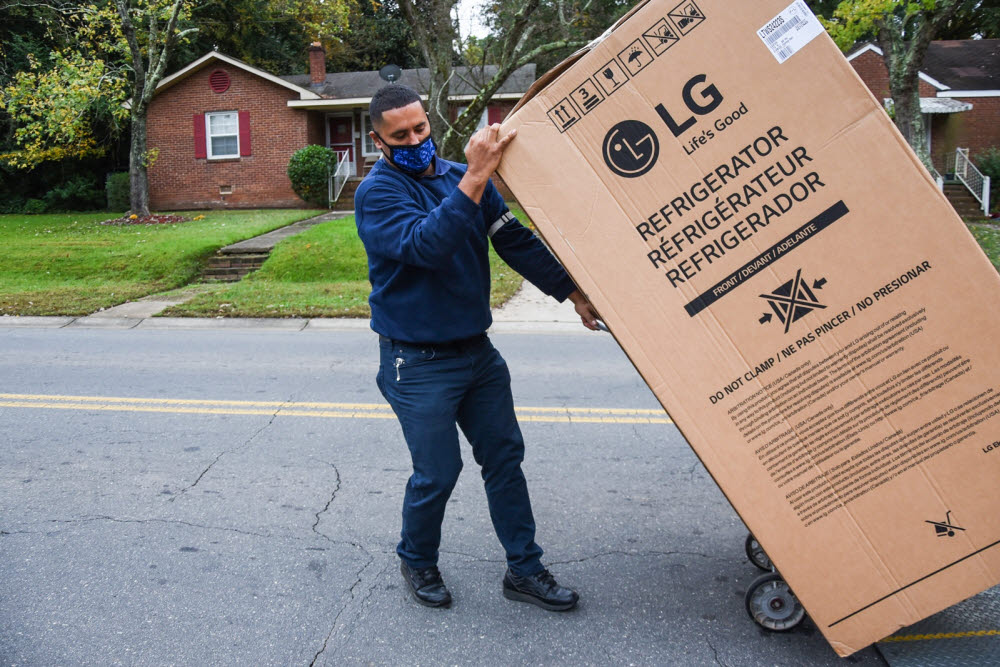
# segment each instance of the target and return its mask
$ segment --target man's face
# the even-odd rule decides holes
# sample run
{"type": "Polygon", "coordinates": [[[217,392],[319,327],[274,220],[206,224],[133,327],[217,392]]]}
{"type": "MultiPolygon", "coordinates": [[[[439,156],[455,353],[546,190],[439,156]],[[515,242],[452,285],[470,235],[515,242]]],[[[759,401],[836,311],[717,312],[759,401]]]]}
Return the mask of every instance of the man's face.
{"type": "Polygon", "coordinates": [[[370,137],[379,149],[385,152],[389,147],[382,140],[393,146],[406,146],[418,144],[430,135],[429,121],[420,101],[416,101],[406,106],[386,111],[382,115],[382,119],[375,129],[378,133],[370,132],[370,137]]]}

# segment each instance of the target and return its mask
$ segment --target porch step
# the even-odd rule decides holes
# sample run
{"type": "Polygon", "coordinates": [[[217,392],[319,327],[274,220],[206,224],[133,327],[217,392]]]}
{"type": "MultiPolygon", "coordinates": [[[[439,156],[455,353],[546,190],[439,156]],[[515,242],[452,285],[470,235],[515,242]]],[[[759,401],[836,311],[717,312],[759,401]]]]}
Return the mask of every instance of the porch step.
{"type": "Polygon", "coordinates": [[[240,280],[246,275],[259,269],[269,257],[269,252],[229,254],[220,253],[210,258],[202,274],[202,280],[206,282],[235,282],[240,280]]]}
{"type": "Polygon", "coordinates": [[[333,210],[354,212],[354,195],[362,180],[361,178],[351,178],[346,181],[342,190],[337,200],[330,206],[333,210]]]}
{"type": "Polygon", "coordinates": [[[982,209],[979,203],[962,183],[946,183],[944,186],[944,193],[948,200],[959,215],[964,218],[984,218],[982,209]]]}
{"type": "Polygon", "coordinates": [[[214,256],[209,259],[201,274],[201,281],[206,282],[237,282],[245,276],[259,269],[266,261],[275,245],[284,239],[302,232],[320,223],[344,217],[348,213],[341,211],[330,211],[315,217],[300,221],[259,236],[223,247],[214,256]]]}

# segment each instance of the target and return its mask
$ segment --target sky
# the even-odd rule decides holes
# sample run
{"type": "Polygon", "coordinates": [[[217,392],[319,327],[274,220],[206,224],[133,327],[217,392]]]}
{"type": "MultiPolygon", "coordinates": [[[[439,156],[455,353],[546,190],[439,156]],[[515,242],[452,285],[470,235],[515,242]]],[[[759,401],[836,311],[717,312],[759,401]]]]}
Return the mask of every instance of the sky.
{"type": "Polygon", "coordinates": [[[485,4],[484,0],[459,0],[458,7],[458,13],[461,35],[464,38],[471,36],[484,37],[488,32],[486,26],[484,26],[478,16],[481,10],[481,7],[485,4]]]}

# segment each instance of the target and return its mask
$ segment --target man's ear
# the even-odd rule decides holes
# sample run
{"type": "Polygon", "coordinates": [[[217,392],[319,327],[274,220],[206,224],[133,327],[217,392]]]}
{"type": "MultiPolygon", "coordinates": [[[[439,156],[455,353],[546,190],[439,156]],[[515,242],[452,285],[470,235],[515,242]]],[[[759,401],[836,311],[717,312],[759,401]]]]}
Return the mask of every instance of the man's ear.
{"type": "Polygon", "coordinates": [[[370,131],[369,136],[375,144],[377,148],[381,151],[383,150],[383,146],[381,141],[378,136],[374,131],[370,131]]]}

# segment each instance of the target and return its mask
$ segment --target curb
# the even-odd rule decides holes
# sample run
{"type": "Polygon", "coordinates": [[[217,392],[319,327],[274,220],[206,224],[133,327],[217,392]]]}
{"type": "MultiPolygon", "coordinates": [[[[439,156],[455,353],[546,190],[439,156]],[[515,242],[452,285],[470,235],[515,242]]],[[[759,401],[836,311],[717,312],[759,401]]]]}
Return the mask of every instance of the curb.
{"type": "MultiPolygon", "coordinates": [[[[127,330],[181,330],[278,331],[282,332],[295,331],[335,332],[344,331],[364,331],[371,332],[369,319],[355,318],[187,318],[155,317],[140,318],[83,316],[79,317],[52,316],[0,316],[0,329],[58,329],[127,330]]],[[[556,321],[501,321],[493,322],[488,332],[492,334],[564,334],[593,335],[597,333],[586,329],[579,323],[556,321]]]]}

